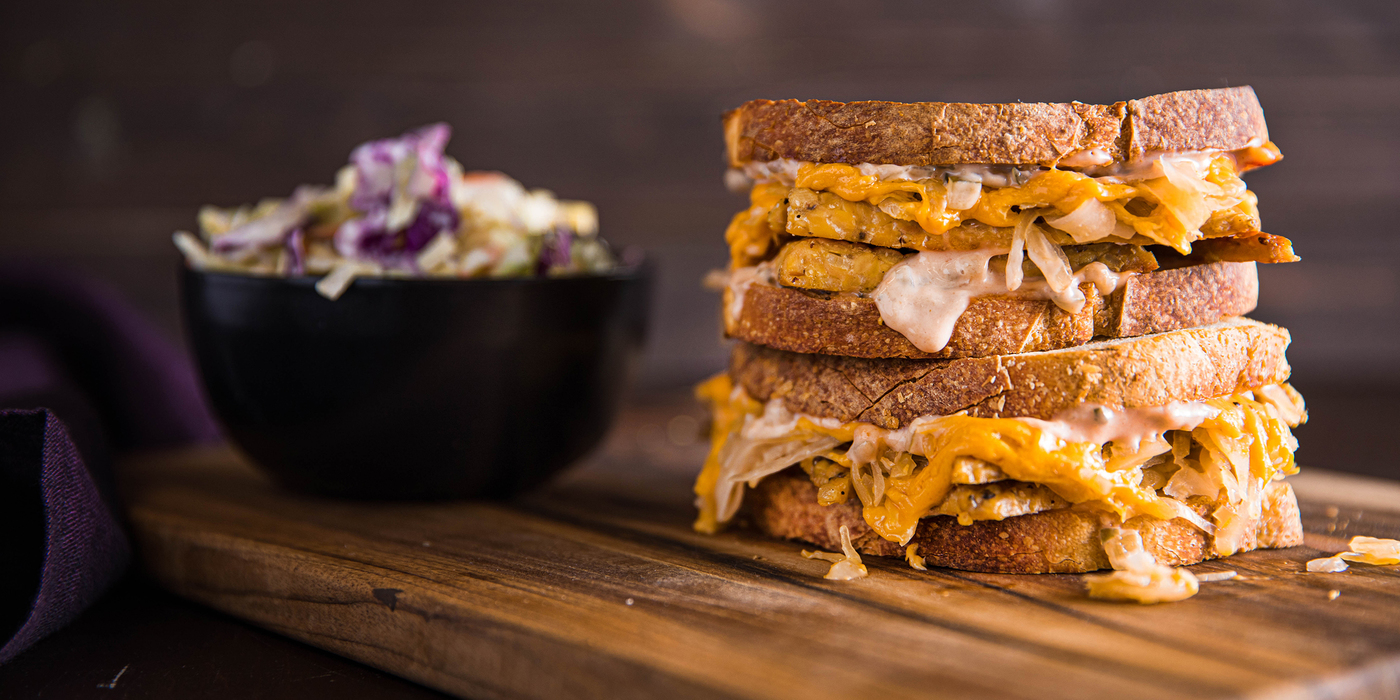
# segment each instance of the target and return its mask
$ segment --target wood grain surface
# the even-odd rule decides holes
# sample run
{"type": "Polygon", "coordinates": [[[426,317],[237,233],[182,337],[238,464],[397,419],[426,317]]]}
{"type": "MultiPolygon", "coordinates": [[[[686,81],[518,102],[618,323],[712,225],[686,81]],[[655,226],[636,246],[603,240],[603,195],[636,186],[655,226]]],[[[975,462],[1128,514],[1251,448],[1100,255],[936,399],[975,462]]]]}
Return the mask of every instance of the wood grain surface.
{"type": "Polygon", "coordinates": [[[825,563],[800,558],[800,546],[738,531],[711,537],[691,532],[688,482],[683,472],[632,461],[582,472],[549,489],[514,503],[374,504],[331,501],[294,495],[274,487],[228,450],[152,454],[126,465],[123,487],[139,549],[149,572],[173,591],[267,628],[462,697],[756,698],[897,697],[1258,697],[1262,698],[1391,697],[1400,689],[1400,570],[1358,565],[1344,574],[1307,574],[1302,564],[1320,553],[1340,550],[1354,533],[1400,538],[1399,485],[1321,473],[1298,480],[1309,546],[1284,551],[1251,553],[1193,567],[1196,572],[1237,570],[1236,580],[1202,584],[1201,594],[1180,604],[1137,606],[1088,600],[1077,575],[981,575],[948,570],[912,571],[901,561],[870,561],[870,577],[852,582],[825,581],[825,563]]]}

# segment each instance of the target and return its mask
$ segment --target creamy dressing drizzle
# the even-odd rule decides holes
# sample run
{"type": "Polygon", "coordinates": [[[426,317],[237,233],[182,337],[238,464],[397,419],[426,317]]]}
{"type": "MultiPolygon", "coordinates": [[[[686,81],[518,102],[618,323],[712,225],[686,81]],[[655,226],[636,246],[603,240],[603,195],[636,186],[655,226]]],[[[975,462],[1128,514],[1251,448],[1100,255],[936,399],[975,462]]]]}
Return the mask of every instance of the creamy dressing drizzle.
{"type": "MultiPolygon", "coordinates": [[[[935,179],[948,179],[975,182],[991,187],[1005,187],[1023,184],[1032,177],[1045,169],[1038,166],[1022,166],[979,164],[964,164],[945,166],[914,166],[862,163],[853,166],[864,175],[877,177],[880,181],[913,181],[935,179]]],[[[737,177],[742,177],[750,183],[759,182],[780,182],[790,186],[795,183],[799,168],[806,162],[792,159],[779,159],[771,161],[753,161],[745,164],[742,169],[730,169],[729,173],[737,173],[734,177],[726,173],[726,185],[733,189],[742,182],[737,177]]]]}
{"type": "MultiPolygon", "coordinates": [[[[1220,413],[1218,409],[1201,402],[1174,402],[1164,406],[1116,409],[1094,404],[1084,404],[1060,413],[1050,420],[1022,417],[1013,418],[1041,430],[1041,442],[1061,440],[1101,445],[1112,443],[1136,453],[1145,443],[1164,443],[1164,434],[1171,430],[1193,430],[1220,413]]],[[[882,447],[898,452],[911,452],[916,438],[946,416],[926,415],[914,419],[900,429],[890,430],[867,423],[856,424],[847,454],[854,472],[874,463],[882,447]]],[[[804,419],[825,428],[836,429],[845,424],[835,418],[822,418],[789,410],[776,396],[767,402],[761,415],[747,417],[738,435],[746,442],[780,441],[798,432],[798,422],[804,419]]],[[[834,442],[801,449],[802,457],[791,460],[777,459],[757,470],[746,464],[725,464],[714,493],[719,521],[725,522],[736,513],[745,481],[750,484],[795,462],[834,446],[834,442]]],[[[1209,534],[1217,531],[1213,524],[1201,518],[1179,501],[1168,498],[1164,503],[1177,505],[1178,515],[1209,534]]],[[[884,471],[877,466],[870,473],[874,487],[870,503],[879,503],[884,492],[884,471]]],[[[1233,553],[1233,546],[1218,540],[1216,549],[1223,554],[1233,553]],[[1218,549],[1223,543],[1228,551],[1218,549]]],[[[1258,503],[1258,488],[1245,499],[1251,503],[1258,503]]],[[[746,394],[741,386],[735,386],[733,399],[746,394]]]]}
{"type": "MultiPolygon", "coordinates": [[[[972,251],[922,251],[898,263],[887,272],[872,296],[884,323],[906,337],[920,350],[931,353],[939,352],[947,346],[956,323],[974,297],[1010,293],[1005,275],[990,268],[991,257],[1008,254],[1006,249],[980,249],[972,251]]],[[[1027,280],[1013,292],[1018,297],[1052,300],[1059,307],[1071,313],[1078,313],[1087,301],[1078,286],[1086,281],[1095,285],[1105,297],[1117,289],[1124,275],[1112,272],[1104,263],[1094,262],[1074,273],[1070,284],[1061,289],[1053,289],[1047,280],[1027,280]]]]}
{"type": "MultiPolygon", "coordinates": [[[[1166,432],[1174,430],[1192,430],[1219,414],[1219,409],[1202,402],[1174,402],[1157,407],[1114,408],[1088,402],[1059,413],[1049,420],[1026,417],[1014,417],[1062,441],[1102,445],[1110,442],[1133,451],[1138,450],[1143,442],[1161,440],[1166,432]]],[[[946,416],[926,415],[915,418],[900,429],[891,430],[867,423],[857,424],[847,456],[856,464],[868,464],[875,459],[882,445],[896,452],[911,452],[914,437],[929,424],[946,416]]],[[[834,429],[843,425],[838,419],[818,417],[791,411],[776,397],[767,402],[761,415],[746,422],[741,431],[742,437],[754,439],[778,439],[794,432],[800,418],[826,428],[834,429]]]]}
{"type": "Polygon", "coordinates": [[[1222,151],[1199,151],[1197,152],[1157,152],[1151,153],[1138,160],[1125,163],[1110,163],[1085,167],[1080,170],[1083,174],[1113,182],[1129,183],[1164,177],[1165,173],[1162,166],[1163,160],[1183,164],[1190,164],[1198,174],[1208,171],[1211,163],[1222,151]]]}
{"type": "Polygon", "coordinates": [[[771,263],[766,262],[755,266],[744,267],[731,270],[728,274],[727,287],[731,291],[732,301],[728,310],[728,319],[732,325],[737,323],[741,314],[746,291],[756,282],[761,282],[767,284],[776,284],[771,263]]]}
{"type": "Polygon", "coordinates": [[[1083,404],[1059,413],[1050,421],[1033,418],[1016,418],[1067,442],[1083,442],[1099,444],[1113,443],[1137,451],[1145,439],[1160,439],[1165,432],[1173,430],[1193,430],[1207,420],[1219,414],[1219,410],[1204,403],[1190,402],[1174,402],[1160,407],[1117,409],[1096,404],[1083,404]]]}
{"type": "Polygon", "coordinates": [[[805,419],[818,426],[832,430],[840,428],[843,422],[834,418],[820,418],[788,410],[780,398],[773,398],[766,403],[763,412],[758,418],[748,418],[739,432],[743,438],[758,440],[768,440],[782,438],[795,431],[799,420],[805,419]]]}
{"type": "MultiPolygon", "coordinates": [[[[1007,187],[1023,184],[1037,174],[1049,169],[1041,166],[1023,165],[964,164],[944,166],[926,166],[861,163],[853,165],[864,175],[874,176],[883,181],[914,181],[936,179],[976,182],[989,187],[1007,187]]],[[[1086,149],[1060,159],[1059,169],[1075,170],[1094,178],[1108,178],[1115,182],[1127,183],[1163,177],[1160,161],[1164,159],[1191,161],[1203,172],[1214,158],[1228,151],[1216,150],[1188,151],[1152,151],[1133,161],[1115,162],[1109,154],[1101,149],[1086,149]]],[[[784,158],[770,161],[750,161],[741,168],[732,168],[726,173],[725,182],[730,189],[742,192],[756,182],[779,182],[790,186],[794,184],[799,170],[805,161],[784,158]]],[[[1263,141],[1251,141],[1245,148],[1261,146],[1263,141]]]]}
{"type": "Polygon", "coordinates": [[[921,251],[888,270],[873,294],[873,299],[885,324],[905,336],[918,348],[926,352],[937,352],[946,347],[957,319],[963,314],[972,298],[1006,291],[1006,279],[989,268],[990,258],[1008,251],[993,249],[941,252],[921,251]]]}

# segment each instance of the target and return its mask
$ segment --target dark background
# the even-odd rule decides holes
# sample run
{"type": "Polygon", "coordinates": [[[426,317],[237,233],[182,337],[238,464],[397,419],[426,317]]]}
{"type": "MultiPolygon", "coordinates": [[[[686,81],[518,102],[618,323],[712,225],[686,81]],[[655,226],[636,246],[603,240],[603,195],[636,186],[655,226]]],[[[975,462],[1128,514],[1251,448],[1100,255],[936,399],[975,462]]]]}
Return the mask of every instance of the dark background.
{"type": "Polygon", "coordinates": [[[725,263],[722,228],[745,201],[722,187],[720,112],[753,98],[1110,102],[1178,89],[1250,84],[1257,90],[1286,161],[1250,175],[1267,230],[1293,239],[1304,263],[1263,268],[1259,317],[1291,328],[1296,383],[1311,400],[1314,422],[1299,432],[1304,463],[1397,476],[1391,446],[1400,363],[1392,361],[1400,339],[1395,196],[1400,189],[1400,35],[1395,2],[975,2],[971,3],[690,0],[599,2],[123,2],[9,2],[0,8],[0,258],[58,262],[110,282],[178,336],[171,231],[191,227],[201,204],[231,205],[289,193],[300,182],[328,182],[356,143],[442,119],[457,129],[448,150],[468,168],[502,169],[527,184],[598,203],[606,238],[647,248],[660,267],[653,340],[640,382],[645,392],[675,389],[723,366],[715,297],[698,286],[704,271],[725,263]]]}

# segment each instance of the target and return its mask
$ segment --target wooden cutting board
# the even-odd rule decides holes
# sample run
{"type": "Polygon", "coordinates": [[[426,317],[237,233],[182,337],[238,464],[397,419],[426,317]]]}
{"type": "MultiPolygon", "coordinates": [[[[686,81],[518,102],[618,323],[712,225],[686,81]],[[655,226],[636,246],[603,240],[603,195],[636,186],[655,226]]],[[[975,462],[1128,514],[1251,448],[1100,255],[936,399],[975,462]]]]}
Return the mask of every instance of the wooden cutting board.
{"type": "Polygon", "coordinates": [[[276,489],[228,450],[153,454],[126,465],[123,487],[141,556],[150,572],[169,589],[258,625],[453,694],[477,698],[745,698],[926,697],[1122,698],[1193,697],[1392,697],[1400,693],[1400,568],[1356,566],[1345,574],[1305,574],[1305,560],[1342,549],[1351,534],[1400,537],[1400,484],[1319,473],[1298,480],[1309,546],[1284,551],[1251,553],[1194,567],[1195,572],[1237,570],[1236,580],[1203,584],[1201,594],[1183,603],[1143,606],[1086,600],[1077,575],[981,575],[948,570],[912,571],[901,561],[870,561],[870,577],[852,582],[825,581],[825,563],[800,558],[801,546],[737,531],[713,537],[692,533],[688,473],[653,466],[635,455],[585,470],[544,492],[513,504],[363,504],[301,497],[276,489]]]}

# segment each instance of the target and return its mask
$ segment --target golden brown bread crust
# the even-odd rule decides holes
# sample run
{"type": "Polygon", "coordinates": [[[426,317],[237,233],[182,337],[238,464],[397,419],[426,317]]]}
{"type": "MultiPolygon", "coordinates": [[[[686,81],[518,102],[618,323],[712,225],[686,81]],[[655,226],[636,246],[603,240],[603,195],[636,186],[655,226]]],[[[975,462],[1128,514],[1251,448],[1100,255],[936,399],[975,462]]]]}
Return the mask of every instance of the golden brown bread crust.
{"type": "MultiPolygon", "coordinates": [[[[952,516],[934,516],[921,519],[911,542],[928,565],[988,573],[1076,573],[1110,568],[1099,539],[1099,515],[1068,509],[1060,509],[994,521],[977,521],[969,526],[960,526],[952,516]]],[[[853,498],[843,504],[824,506],[817,503],[815,487],[801,470],[790,469],[764,479],[746,495],[745,512],[750,523],[770,536],[801,540],[829,550],[840,551],[839,527],[847,525],[854,545],[863,554],[904,558],[904,547],[880,537],[863,520],[859,501],[853,498]]],[[[1125,524],[1140,531],[1146,550],[1164,565],[1183,566],[1214,558],[1212,537],[1179,519],[1168,522],[1140,515],[1125,524]]],[[[1241,551],[1302,545],[1302,530],[1296,499],[1288,482],[1273,482],[1266,488],[1263,514],[1250,536],[1241,544],[1241,551]]]]}
{"type": "Polygon", "coordinates": [[[735,383],[760,402],[779,397],[789,410],[815,416],[867,422],[893,430],[922,415],[949,415],[965,409],[971,416],[1054,418],[1058,413],[1087,402],[1112,407],[1159,407],[1174,401],[1199,401],[1245,389],[1286,381],[1291,371],[1284,356],[1290,337],[1286,329],[1246,319],[1234,319],[1212,325],[1128,339],[1105,341],[1054,351],[949,360],[873,359],[791,353],[744,343],[735,344],[728,369],[735,383]]]}
{"type": "Polygon", "coordinates": [[[1117,163],[1137,159],[1153,151],[1234,150],[1269,139],[1263,113],[1252,87],[1174,92],[1106,106],[1075,103],[1020,103],[1004,104],[855,102],[845,103],[821,100],[753,100],[723,115],[728,158],[731,167],[782,158],[825,163],[864,163],[913,165],[994,164],[1053,166],[1063,158],[1086,151],[1099,151],[1117,163]]]}
{"type": "Polygon", "coordinates": [[[995,296],[974,298],[956,324],[948,344],[940,353],[924,353],[898,332],[884,325],[873,300],[851,295],[829,295],[758,283],[748,287],[737,314],[732,313],[734,295],[725,291],[725,334],[748,342],[795,352],[874,358],[961,358],[1051,350],[1084,344],[1096,337],[1120,338],[1204,325],[1251,312],[1257,304],[1258,282],[1255,263],[1218,262],[1167,270],[1159,270],[1127,277],[1117,290],[1105,299],[1091,283],[1080,285],[1088,300],[1080,313],[1070,314],[1048,300],[995,296]]]}

